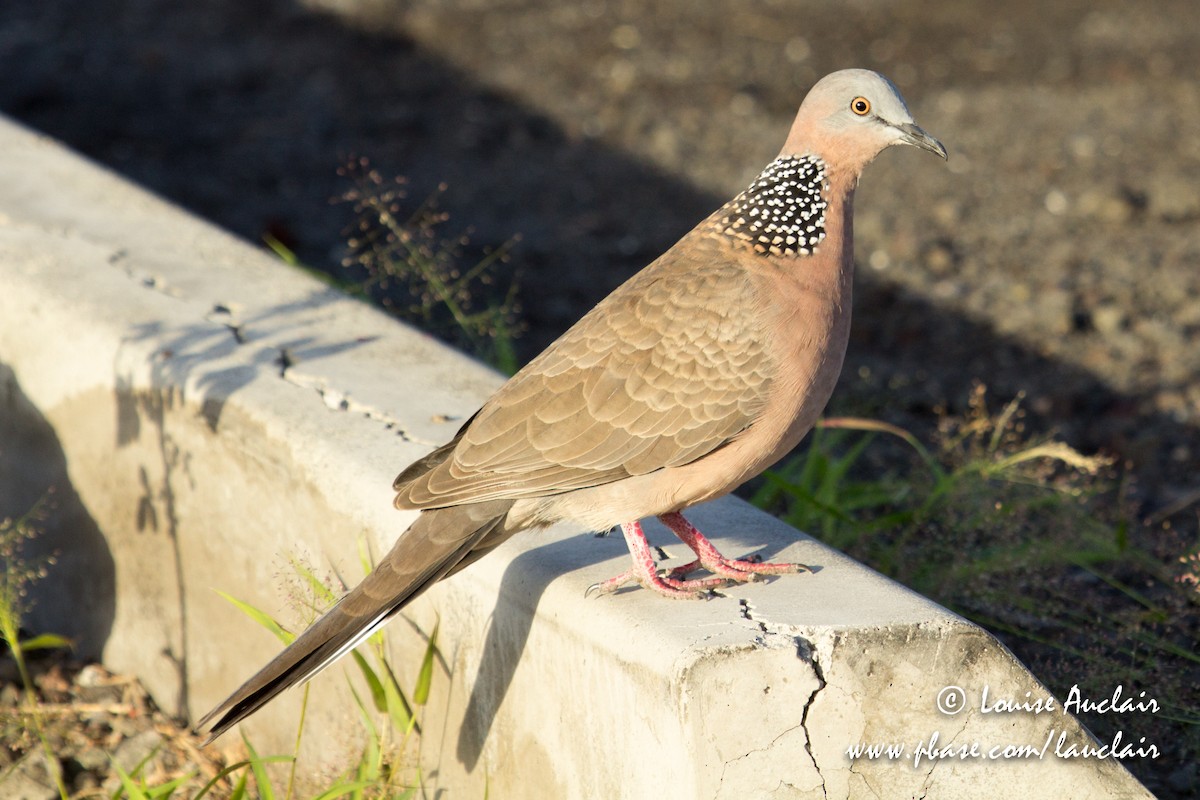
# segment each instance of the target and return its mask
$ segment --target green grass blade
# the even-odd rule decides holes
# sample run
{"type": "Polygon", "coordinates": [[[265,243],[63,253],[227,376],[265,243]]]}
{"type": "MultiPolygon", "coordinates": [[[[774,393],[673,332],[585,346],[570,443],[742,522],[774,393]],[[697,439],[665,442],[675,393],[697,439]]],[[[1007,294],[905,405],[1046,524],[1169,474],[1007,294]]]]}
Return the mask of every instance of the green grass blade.
{"type": "Polygon", "coordinates": [[[286,631],[274,618],[250,604],[243,602],[220,590],[216,590],[219,595],[232,604],[253,620],[272,633],[282,642],[286,645],[291,644],[295,638],[295,634],[286,631]]]}
{"type": "Polygon", "coordinates": [[[375,786],[375,782],[371,781],[356,781],[339,783],[323,792],[315,796],[312,800],[331,800],[365,790],[370,789],[375,786]]]}
{"type": "Polygon", "coordinates": [[[433,674],[433,669],[437,653],[437,641],[440,624],[440,619],[435,625],[429,639],[421,665],[416,685],[413,694],[413,704],[419,707],[424,706],[427,702],[429,697],[433,674]]]}
{"type": "MultiPolygon", "coordinates": [[[[382,768],[382,752],[379,746],[381,735],[371,716],[370,712],[355,688],[351,684],[350,689],[361,717],[364,727],[368,734],[364,751],[360,757],[356,770],[357,777],[364,780],[372,780],[378,777],[382,768]]],[[[362,791],[355,791],[351,794],[356,798],[361,797],[362,791]]]]}
{"type": "Polygon", "coordinates": [[[247,776],[245,769],[250,766],[249,760],[243,760],[227,766],[222,769],[208,781],[191,800],[201,800],[207,794],[214,789],[219,782],[226,777],[240,770],[242,771],[241,784],[245,783],[247,776]]]}
{"type": "Polygon", "coordinates": [[[40,634],[29,639],[23,640],[19,643],[22,650],[27,651],[42,649],[72,649],[74,645],[71,639],[55,634],[40,634]]]}
{"type": "Polygon", "coordinates": [[[388,712],[395,727],[408,733],[415,729],[419,731],[419,727],[412,706],[400,686],[387,660],[381,657],[380,664],[387,676],[384,686],[388,701],[388,712]]]}
{"type": "Polygon", "coordinates": [[[387,712],[387,697],[384,687],[377,674],[371,667],[365,658],[356,650],[352,650],[351,655],[358,666],[368,686],[374,707],[380,712],[387,712]]]}
{"type": "Polygon", "coordinates": [[[122,786],[112,794],[112,800],[118,800],[118,798],[125,798],[128,800],[151,800],[150,796],[143,789],[139,784],[114,761],[112,765],[118,776],[122,786]],[[123,789],[124,795],[121,794],[123,789]]]}
{"type": "Polygon", "coordinates": [[[296,573],[305,581],[313,595],[319,601],[315,604],[320,608],[326,608],[330,606],[338,599],[336,593],[327,586],[308,566],[293,558],[291,563],[296,573]]]}
{"type": "MultiPolygon", "coordinates": [[[[247,785],[250,773],[248,769],[243,769],[239,780],[230,796],[230,800],[244,800],[247,793],[247,785]]],[[[241,762],[248,767],[249,762],[241,762]]]]}
{"type": "Polygon", "coordinates": [[[260,800],[274,800],[274,790],[265,766],[272,759],[262,759],[248,739],[243,733],[243,741],[250,755],[249,760],[259,794],[260,800]]]}
{"type": "Polygon", "coordinates": [[[293,251],[277,238],[266,232],[262,238],[267,247],[271,250],[282,260],[286,263],[292,266],[300,266],[300,260],[294,251],[293,251]]]}

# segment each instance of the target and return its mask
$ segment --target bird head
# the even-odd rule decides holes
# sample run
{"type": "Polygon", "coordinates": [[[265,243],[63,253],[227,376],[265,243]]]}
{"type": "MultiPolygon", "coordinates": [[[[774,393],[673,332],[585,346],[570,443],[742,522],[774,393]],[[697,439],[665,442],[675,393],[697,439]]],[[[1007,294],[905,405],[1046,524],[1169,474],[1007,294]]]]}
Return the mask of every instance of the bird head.
{"type": "Polygon", "coordinates": [[[844,165],[856,174],[880,152],[891,145],[902,144],[918,147],[947,159],[947,151],[940,142],[915,124],[903,98],[895,86],[885,77],[870,70],[850,69],[832,73],[816,83],[803,101],[783,150],[784,155],[818,155],[831,164],[844,165]]]}

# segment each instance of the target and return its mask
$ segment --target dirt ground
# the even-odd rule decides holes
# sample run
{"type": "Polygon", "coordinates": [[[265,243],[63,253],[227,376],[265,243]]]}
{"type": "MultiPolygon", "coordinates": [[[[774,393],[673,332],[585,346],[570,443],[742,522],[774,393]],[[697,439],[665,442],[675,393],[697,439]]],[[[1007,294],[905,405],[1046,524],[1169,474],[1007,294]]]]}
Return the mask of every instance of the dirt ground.
{"type": "MultiPolygon", "coordinates": [[[[334,170],[350,155],[367,156],[381,173],[407,175],[413,207],[444,183],[449,236],[470,226],[474,248],[496,247],[520,233],[512,261],[522,285],[524,359],[536,353],[596,301],[741,187],[778,151],[796,106],[813,80],[834,69],[856,65],[881,70],[902,88],[918,122],[948,146],[948,165],[915,151],[887,152],[868,170],[858,194],[855,330],[834,412],[868,413],[920,428],[935,408],[961,409],[976,379],[1001,401],[1025,391],[1033,428],[1056,432],[1083,452],[1107,451],[1129,464],[1138,517],[1170,526],[1164,559],[1196,547],[1200,487],[1200,39],[1200,17],[1193,0],[1071,0],[1041,3],[734,0],[557,3],[550,0],[204,0],[180,5],[138,0],[44,0],[0,5],[0,109],[252,241],[270,232],[315,267],[338,272],[352,209],[329,201],[349,188],[334,170]]],[[[1162,796],[1184,796],[1195,787],[1195,769],[1128,764],[1162,796]]]]}

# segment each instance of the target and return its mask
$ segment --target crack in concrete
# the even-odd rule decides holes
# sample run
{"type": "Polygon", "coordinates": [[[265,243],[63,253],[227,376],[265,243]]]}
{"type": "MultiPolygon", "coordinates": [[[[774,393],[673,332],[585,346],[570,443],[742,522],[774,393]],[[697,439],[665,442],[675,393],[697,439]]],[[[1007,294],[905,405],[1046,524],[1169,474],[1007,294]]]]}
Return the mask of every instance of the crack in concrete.
{"type": "Polygon", "coordinates": [[[204,318],[208,322],[222,326],[230,331],[238,345],[245,345],[248,340],[244,331],[244,323],[240,322],[232,309],[224,304],[216,303],[204,318]]]}
{"type": "Polygon", "coordinates": [[[882,796],[866,778],[866,774],[855,769],[855,762],[851,760],[848,770],[851,774],[859,776],[863,781],[862,785],[871,792],[872,796],[880,800],[882,800],[882,796]]]}
{"type": "Polygon", "coordinates": [[[753,604],[746,597],[738,599],[740,613],[743,618],[755,624],[762,633],[756,640],[764,647],[779,646],[785,642],[790,642],[796,649],[796,656],[810,665],[818,682],[818,686],[807,699],[803,709],[799,728],[803,730],[805,739],[804,747],[821,782],[822,795],[828,797],[827,783],[812,748],[812,737],[808,727],[808,717],[815,700],[827,684],[816,646],[811,640],[797,633],[791,626],[775,623],[756,617],[753,604]],[[781,637],[775,640],[768,639],[768,637],[781,637]]]}
{"type": "MultiPolygon", "coordinates": [[[[721,775],[718,781],[718,788],[723,787],[728,769],[732,765],[749,757],[758,753],[768,752],[774,748],[779,741],[801,727],[803,725],[796,725],[782,731],[767,744],[763,747],[750,750],[735,758],[723,762],[721,769],[721,775]]],[[[777,789],[785,785],[794,787],[794,784],[786,783],[781,778],[776,787],[777,789]]],[[[717,793],[718,797],[721,793],[719,788],[717,793]]]]}
{"type": "Polygon", "coordinates": [[[812,748],[812,738],[808,728],[808,717],[811,709],[817,697],[827,684],[814,643],[804,637],[797,635],[793,637],[796,643],[798,657],[810,663],[818,680],[818,686],[809,697],[802,712],[801,725],[805,733],[805,748],[822,783],[822,791],[824,796],[828,797],[826,782],[812,748]]]}
{"type": "MultiPolygon", "coordinates": [[[[122,248],[111,251],[107,260],[109,265],[122,270],[128,278],[144,288],[177,300],[183,298],[183,293],[160,276],[134,266],[132,258],[127,250],[122,248]]],[[[95,240],[90,237],[72,232],[79,238],[91,244],[96,244],[95,240]]]]}
{"type": "Polygon", "coordinates": [[[754,618],[753,613],[754,607],[747,598],[739,598],[738,601],[740,614],[742,618],[755,623],[762,633],[768,633],[765,623],[759,621],[754,618]]]}
{"type": "MultiPolygon", "coordinates": [[[[348,392],[331,387],[327,379],[320,376],[303,374],[296,370],[296,361],[287,347],[277,347],[278,354],[273,363],[277,366],[279,377],[294,385],[315,391],[329,410],[361,414],[369,419],[382,423],[386,430],[393,431],[404,441],[432,448],[440,446],[442,442],[427,440],[411,432],[404,423],[374,407],[354,400],[348,392]]],[[[111,252],[108,259],[109,264],[123,270],[127,277],[145,289],[179,300],[183,294],[159,276],[134,267],[128,251],[120,249],[111,252]]],[[[241,319],[236,305],[216,302],[202,318],[207,323],[226,328],[238,346],[244,346],[249,340],[246,323],[241,319]]],[[[442,421],[452,421],[453,417],[446,415],[442,421]]]]}
{"type": "Polygon", "coordinates": [[[429,441],[410,432],[401,421],[369,405],[357,401],[348,393],[329,386],[327,379],[323,377],[303,374],[294,368],[294,363],[285,349],[281,349],[278,361],[281,367],[281,377],[286,381],[301,388],[310,389],[318,394],[327,408],[334,411],[360,414],[369,419],[382,423],[387,430],[393,431],[403,440],[432,448],[440,446],[440,442],[429,441]]]}
{"type": "MultiPolygon", "coordinates": [[[[361,414],[369,419],[382,423],[387,430],[394,431],[402,440],[432,448],[440,446],[442,442],[429,441],[412,433],[404,423],[372,406],[355,401],[348,392],[331,387],[325,377],[299,373],[295,368],[296,362],[287,347],[280,347],[274,363],[278,366],[280,378],[294,385],[316,391],[329,410],[361,414]]],[[[178,299],[182,294],[159,276],[133,268],[128,252],[122,249],[111,252],[107,262],[122,269],[128,277],[146,289],[178,299]]],[[[240,347],[248,342],[245,324],[240,320],[234,308],[218,302],[202,317],[207,323],[225,327],[240,347]]],[[[443,421],[452,421],[452,417],[446,416],[443,421]]]]}
{"type": "MultiPolygon", "coordinates": [[[[920,798],[924,798],[928,795],[933,773],[941,759],[930,759],[930,769],[926,773],[921,788],[920,798]]],[[[966,730],[969,724],[968,715],[964,715],[963,724],[961,728],[946,741],[945,746],[939,743],[939,747],[951,747],[954,743],[966,730]]]]}

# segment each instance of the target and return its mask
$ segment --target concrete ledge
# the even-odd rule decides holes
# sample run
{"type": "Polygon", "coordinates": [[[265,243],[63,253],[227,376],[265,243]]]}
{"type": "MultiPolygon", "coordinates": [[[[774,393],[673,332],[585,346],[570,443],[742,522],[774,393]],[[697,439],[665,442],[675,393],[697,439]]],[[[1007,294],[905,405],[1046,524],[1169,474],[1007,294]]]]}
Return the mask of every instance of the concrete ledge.
{"type": "MultiPolygon", "coordinates": [[[[162,707],[194,718],[276,652],[274,640],[215,594],[216,588],[290,619],[276,579],[294,554],[357,580],[357,541],[364,536],[381,553],[410,521],[391,507],[390,481],[401,467],[450,435],[501,380],[479,365],[292,269],[24,129],[0,119],[0,517],[20,512],[54,484],[56,510],[42,545],[59,550],[59,565],[40,591],[32,627],[74,635],[82,652],[141,675],[162,707]]],[[[694,520],[728,552],[798,560],[821,567],[818,573],[739,588],[709,603],[672,603],[638,590],[586,601],[585,587],[624,568],[624,543],[564,529],[519,537],[423,598],[388,630],[404,683],[414,678],[423,635],[440,618],[444,668],[436,677],[419,755],[429,786],[454,796],[549,797],[645,797],[664,788],[677,797],[1149,797],[1117,761],[1054,756],[987,758],[990,747],[1091,741],[1069,714],[980,713],[980,692],[1022,700],[1049,694],[1004,647],[976,626],[736,500],[698,508],[694,520]],[[938,747],[980,747],[981,756],[914,760],[914,747],[936,735],[938,747]],[[950,716],[937,710],[938,693],[951,684],[966,689],[966,710],[950,716]],[[848,756],[847,749],[857,745],[904,745],[897,759],[848,756]]],[[[355,749],[356,712],[337,668],[312,683],[305,753],[313,771],[338,768],[355,749]]],[[[293,691],[246,725],[260,752],[287,752],[293,743],[301,695],[293,691]]],[[[684,549],[653,525],[650,533],[675,557],[684,549]]]]}

